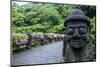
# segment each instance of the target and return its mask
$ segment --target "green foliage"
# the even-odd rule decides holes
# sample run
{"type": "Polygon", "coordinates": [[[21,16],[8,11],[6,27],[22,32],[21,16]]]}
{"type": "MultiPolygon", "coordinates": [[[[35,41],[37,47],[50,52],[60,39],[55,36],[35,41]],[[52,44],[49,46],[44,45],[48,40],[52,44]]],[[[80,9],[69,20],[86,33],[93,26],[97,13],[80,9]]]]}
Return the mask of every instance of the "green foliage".
{"type": "MultiPolygon", "coordinates": [[[[17,50],[18,48],[16,44],[16,42],[23,39],[27,39],[28,37],[26,34],[18,33],[17,34],[13,32],[12,35],[11,43],[12,49],[13,50],[17,50]]],[[[21,47],[23,47],[22,45],[21,47]]],[[[24,44],[24,46],[25,46],[25,45],[24,44]]]]}
{"type": "Polygon", "coordinates": [[[50,33],[52,30],[52,33],[63,33],[62,27],[63,29],[63,24],[58,25],[60,26],[57,25],[51,28],[50,27],[50,26],[46,24],[45,26],[40,24],[36,24],[35,26],[31,26],[19,27],[15,27],[11,30],[14,32],[19,33],[25,33],[23,34],[31,33],[35,31],[36,32],[45,32],[43,33],[48,32],[50,33]]]}
{"type": "Polygon", "coordinates": [[[28,36],[26,34],[18,33],[14,35],[12,33],[12,42],[15,42],[22,39],[27,39],[28,36]]]}
{"type": "Polygon", "coordinates": [[[90,31],[92,43],[93,53],[94,57],[93,55],[94,59],[96,56],[96,52],[95,54],[96,50],[96,17],[93,17],[91,20],[91,26],[90,24],[91,31],[90,31]]]}
{"type": "Polygon", "coordinates": [[[71,11],[75,9],[75,6],[73,5],[67,5],[61,4],[63,5],[58,5],[58,8],[57,9],[64,19],[65,18],[66,18],[71,11]]]}
{"type": "Polygon", "coordinates": [[[40,32],[48,32],[59,33],[63,33],[63,29],[62,31],[63,27],[64,17],[68,15],[70,11],[74,9],[76,7],[72,5],[65,5],[61,4],[63,5],[53,4],[37,3],[28,3],[24,5],[20,6],[15,3],[12,5],[12,22],[13,26],[12,31],[18,33],[25,33],[40,32]]]}
{"type": "Polygon", "coordinates": [[[91,18],[94,18],[92,17],[96,16],[96,7],[95,6],[83,5],[77,5],[76,8],[79,9],[83,10],[86,15],[91,18]]]}

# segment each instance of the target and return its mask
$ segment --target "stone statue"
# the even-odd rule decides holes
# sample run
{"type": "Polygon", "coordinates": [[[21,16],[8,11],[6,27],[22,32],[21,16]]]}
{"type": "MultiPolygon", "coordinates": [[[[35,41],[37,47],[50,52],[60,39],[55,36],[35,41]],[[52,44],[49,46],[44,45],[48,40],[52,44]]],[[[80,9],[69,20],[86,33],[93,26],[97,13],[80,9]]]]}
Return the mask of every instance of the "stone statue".
{"type": "Polygon", "coordinates": [[[83,11],[79,9],[75,9],[75,10],[71,12],[65,20],[64,24],[65,28],[65,34],[64,43],[63,52],[64,62],[75,62],[88,61],[92,61],[92,54],[91,41],[89,33],[90,20],[89,19],[84,13],[83,11]]]}

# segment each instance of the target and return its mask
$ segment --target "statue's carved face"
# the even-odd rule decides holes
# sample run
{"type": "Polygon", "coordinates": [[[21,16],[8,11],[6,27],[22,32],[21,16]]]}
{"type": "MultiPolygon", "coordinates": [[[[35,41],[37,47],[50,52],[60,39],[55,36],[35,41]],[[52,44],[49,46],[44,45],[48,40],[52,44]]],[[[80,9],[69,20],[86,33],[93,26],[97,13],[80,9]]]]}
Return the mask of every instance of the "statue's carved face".
{"type": "Polygon", "coordinates": [[[65,28],[66,40],[68,41],[69,45],[75,48],[79,48],[84,47],[89,40],[89,35],[88,28],[86,24],[81,22],[70,22],[72,23],[69,22],[65,28]]]}

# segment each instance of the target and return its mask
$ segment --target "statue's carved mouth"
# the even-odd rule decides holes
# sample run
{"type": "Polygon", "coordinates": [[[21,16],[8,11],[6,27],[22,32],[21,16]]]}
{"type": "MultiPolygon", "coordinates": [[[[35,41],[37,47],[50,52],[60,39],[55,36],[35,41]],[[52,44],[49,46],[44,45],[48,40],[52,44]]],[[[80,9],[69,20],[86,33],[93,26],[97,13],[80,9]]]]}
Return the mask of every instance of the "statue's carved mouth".
{"type": "Polygon", "coordinates": [[[84,46],[84,44],[83,40],[79,39],[81,40],[72,40],[70,43],[71,46],[75,48],[79,48],[84,46]]]}
{"type": "Polygon", "coordinates": [[[82,41],[80,40],[75,40],[71,41],[71,44],[78,46],[78,45],[82,44],[82,41]]]}
{"type": "Polygon", "coordinates": [[[73,40],[73,42],[81,42],[81,40],[73,40]]]}

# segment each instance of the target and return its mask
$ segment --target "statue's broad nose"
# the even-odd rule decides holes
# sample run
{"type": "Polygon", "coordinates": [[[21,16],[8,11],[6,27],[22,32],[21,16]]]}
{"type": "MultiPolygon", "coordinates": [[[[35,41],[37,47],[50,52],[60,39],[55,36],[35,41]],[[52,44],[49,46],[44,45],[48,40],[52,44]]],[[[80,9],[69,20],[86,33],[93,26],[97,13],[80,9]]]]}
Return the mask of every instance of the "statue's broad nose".
{"type": "Polygon", "coordinates": [[[76,30],[75,28],[73,36],[74,39],[80,39],[80,35],[77,28],[76,30]]]}

